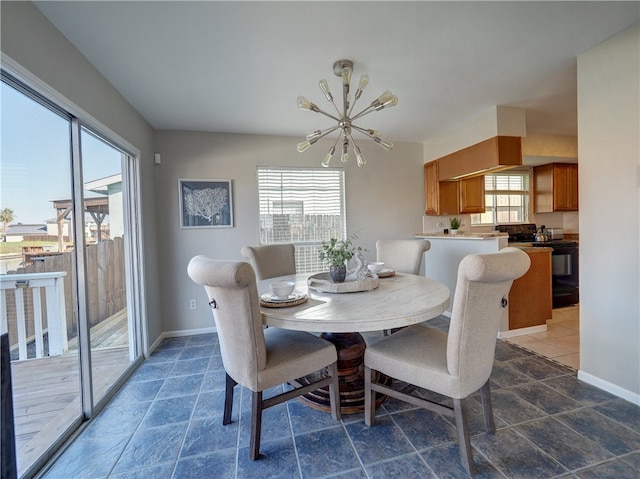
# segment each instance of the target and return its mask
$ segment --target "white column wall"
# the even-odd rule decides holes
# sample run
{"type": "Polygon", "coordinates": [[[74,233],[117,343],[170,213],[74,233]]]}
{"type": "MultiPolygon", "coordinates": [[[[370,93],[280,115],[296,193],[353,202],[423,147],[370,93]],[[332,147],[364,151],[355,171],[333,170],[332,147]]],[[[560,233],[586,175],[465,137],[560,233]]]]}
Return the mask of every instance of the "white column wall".
{"type": "Polygon", "coordinates": [[[635,402],[640,402],[640,160],[640,28],[637,24],[578,57],[578,118],[580,209],[580,242],[581,356],[579,377],[635,402]]]}

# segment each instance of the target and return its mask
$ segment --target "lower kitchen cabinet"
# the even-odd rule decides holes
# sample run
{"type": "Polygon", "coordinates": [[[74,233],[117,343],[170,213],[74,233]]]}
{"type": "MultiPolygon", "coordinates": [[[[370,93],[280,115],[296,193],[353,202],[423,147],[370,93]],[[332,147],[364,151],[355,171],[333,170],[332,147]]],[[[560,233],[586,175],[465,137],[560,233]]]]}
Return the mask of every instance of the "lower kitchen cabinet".
{"type": "Polygon", "coordinates": [[[522,249],[529,255],[531,262],[530,268],[524,276],[514,281],[509,296],[509,330],[545,325],[547,320],[552,318],[552,265],[551,258],[552,248],[531,247],[522,249]]]}

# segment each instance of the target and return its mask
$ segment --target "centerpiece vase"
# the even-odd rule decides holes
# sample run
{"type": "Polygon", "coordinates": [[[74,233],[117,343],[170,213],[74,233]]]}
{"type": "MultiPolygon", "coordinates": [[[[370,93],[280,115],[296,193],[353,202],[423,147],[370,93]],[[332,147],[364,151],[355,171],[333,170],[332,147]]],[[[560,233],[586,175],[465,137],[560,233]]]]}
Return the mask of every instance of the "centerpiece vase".
{"type": "Polygon", "coordinates": [[[332,282],[337,283],[341,283],[345,281],[346,275],[346,265],[330,265],[330,275],[332,282]]]}

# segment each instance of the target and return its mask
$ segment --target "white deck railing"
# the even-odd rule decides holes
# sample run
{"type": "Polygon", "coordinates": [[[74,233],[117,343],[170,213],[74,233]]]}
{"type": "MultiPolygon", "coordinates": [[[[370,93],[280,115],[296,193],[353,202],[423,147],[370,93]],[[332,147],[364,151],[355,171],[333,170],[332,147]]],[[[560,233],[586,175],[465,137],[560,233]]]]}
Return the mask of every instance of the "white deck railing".
{"type": "Polygon", "coordinates": [[[27,359],[27,321],[31,319],[25,313],[25,296],[24,292],[27,288],[32,291],[33,301],[33,314],[35,345],[35,357],[40,358],[44,356],[44,333],[48,333],[49,356],[58,356],[64,354],[68,348],[64,291],[64,277],[67,273],[63,271],[39,273],[0,275],[0,300],[2,304],[0,308],[0,333],[8,332],[7,290],[15,290],[16,323],[19,353],[19,360],[27,359]],[[42,311],[41,288],[44,288],[46,300],[46,318],[43,318],[42,311]]]}

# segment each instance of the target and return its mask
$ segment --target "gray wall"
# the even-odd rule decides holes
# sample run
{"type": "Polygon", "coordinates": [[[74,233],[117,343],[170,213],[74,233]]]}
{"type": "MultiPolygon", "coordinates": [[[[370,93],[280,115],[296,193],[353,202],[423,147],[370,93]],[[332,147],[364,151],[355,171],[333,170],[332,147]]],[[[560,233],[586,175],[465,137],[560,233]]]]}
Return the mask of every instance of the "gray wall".
{"type": "Polygon", "coordinates": [[[3,56],[3,67],[17,65],[18,74],[38,86],[43,86],[47,94],[77,116],[102,132],[110,131],[141,151],[141,186],[143,217],[144,253],[144,265],[146,272],[147,309],[149,342],[153,343],[162,333],[162,324],[157,300],[159,287],[159,274],[157,266],[155,192],[153,165],[153,131],[146,121],[121,96],[59,31],[29,2],[1,2],[1,49],[3,56]]]}
{"type": "Polygon", "coordinates": [[[580,223],[581,371],[579,377],[640,403],[640,152],[640,27],[636,25],[578,57],[578,95],[580,223]]]}
{"type": "MultiPolygon", "coordinates": [[[[256,166],[269,166],[320,167],[320,162],[334,141],[320,142],[301,155],[295,150],[300,138],[173,131],[157,131],[155,139],[156,151],[161,154],[162,163],[156,167],[158,223],[158,235],[162,283],[161,296],[165,333],[212,327],[212,319],[203,290],[189,279],[186,273],[187,264],[194,255],[204,254],[217,259],[245,260],[240,253],[241,246],[258,244],[258,216],[256,166]],[[179,229],[178,178],[201,179],[232,179],[233,189],[234,228],[179,229]],[[190,310],[188,305],[191,298],[197,299],[197,310],[190,310]]],[[[359,233],[358,244],[367,249],[370,260],[375,257],[375,240],[391,238],[408,238],[422,230],[422,217],[424,206],[422,167],[422,144],[398,143],[391,152],[386,152],[364,138],[359,144],[368,162],[363,168],[358,168],[353,160],[341,165],[345,167],[348,234],[359,233]]]]}

